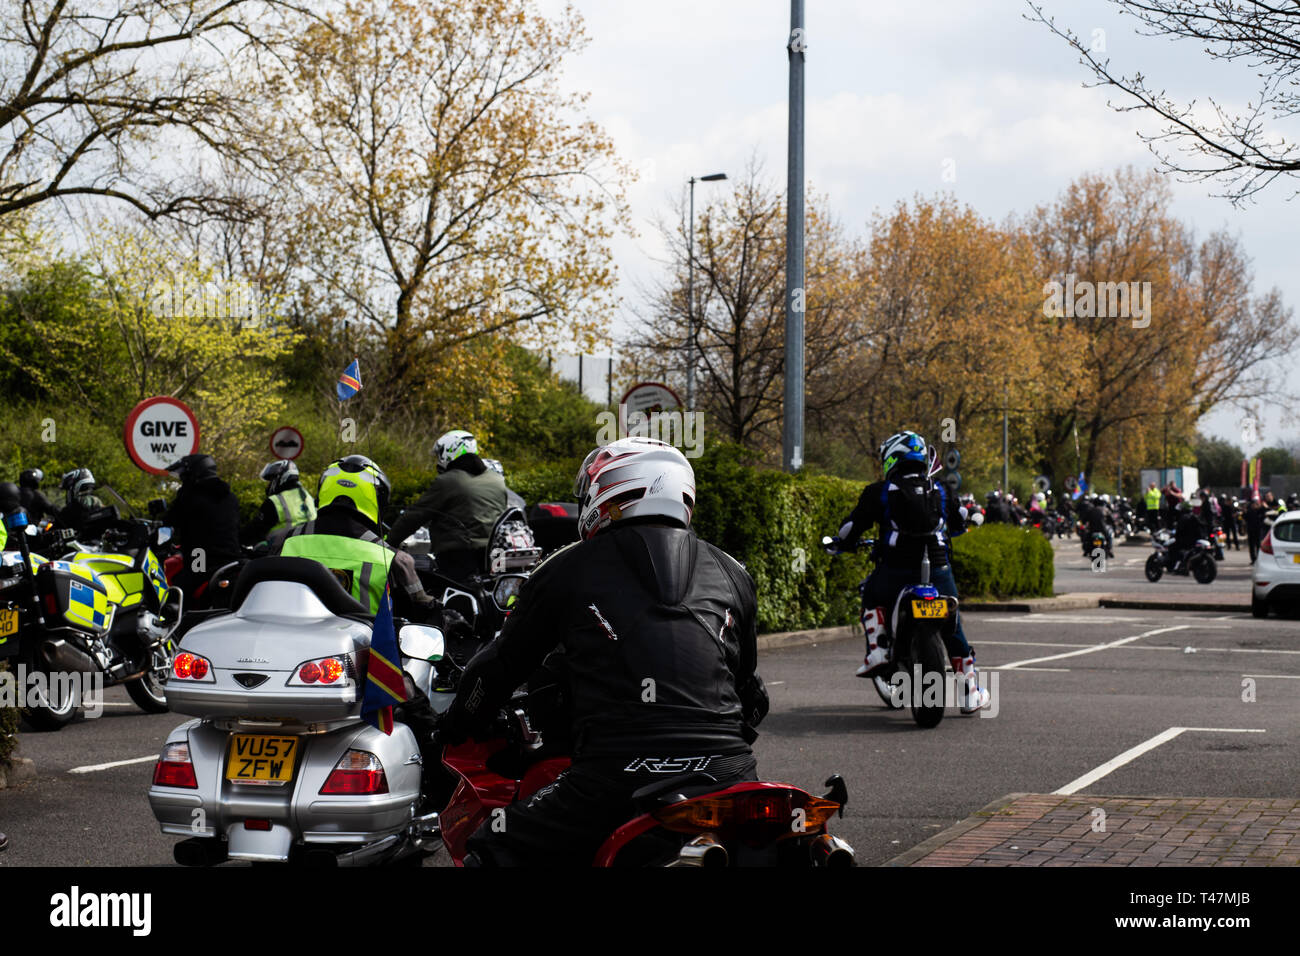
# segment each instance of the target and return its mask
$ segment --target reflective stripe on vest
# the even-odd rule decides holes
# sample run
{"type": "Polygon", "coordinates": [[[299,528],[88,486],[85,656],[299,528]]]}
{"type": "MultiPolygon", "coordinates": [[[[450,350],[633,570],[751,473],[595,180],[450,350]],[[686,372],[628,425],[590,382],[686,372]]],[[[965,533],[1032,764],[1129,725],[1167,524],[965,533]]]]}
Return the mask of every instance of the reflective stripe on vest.
{"type": "Polygon", "coordinates": [[[341,536],[311,533],[315,522],[310,522],[284,540],[280,553],[284,557],[301,557],[316,560],[332,571],[342,572],[347,579],[346,590],[373,614],[377,612],[386,587],[388,569],[393,557],[391,550],[377,540],[365,540],[341,536]]]}
{"type": "Polygon", "coordinates": [[[289,528],[294,528],[312,520],[316,515],[316,509],[312,498],[300,485],[285,492],[272,496],[270,499],[277,513],[278,522],[268,534],[289,528]],[[290,492],[296,492],[296,501],[291,503],[289,499],[290,492]]]}

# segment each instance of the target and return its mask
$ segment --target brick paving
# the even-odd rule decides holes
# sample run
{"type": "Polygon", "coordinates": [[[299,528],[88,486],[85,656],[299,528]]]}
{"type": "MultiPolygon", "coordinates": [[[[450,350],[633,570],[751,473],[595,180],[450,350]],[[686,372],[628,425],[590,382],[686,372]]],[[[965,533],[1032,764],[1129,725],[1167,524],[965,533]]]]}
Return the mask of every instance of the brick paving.
{"type": "Polygon", "coordinates": [[[1209,798],[1012,794],[890,861],[889,866],[1300,866],[1300,799],[1209,798]]]}

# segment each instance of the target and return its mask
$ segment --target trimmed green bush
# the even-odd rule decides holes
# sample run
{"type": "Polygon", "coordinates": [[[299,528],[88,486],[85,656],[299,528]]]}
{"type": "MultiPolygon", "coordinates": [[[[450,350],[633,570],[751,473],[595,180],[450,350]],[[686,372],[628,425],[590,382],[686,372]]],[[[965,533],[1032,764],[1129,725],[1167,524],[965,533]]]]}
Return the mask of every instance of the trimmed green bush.
{"type": "MultiPolygon", "coordinates": [[[[17,731],[19,720],[19,711],[12,707],[0,707],[0,767],[8,766],[11,756],[17,745],[17,731]]],[[[0,661],[0,674],[8,670],[8,664],[0,661]]]]}
{"type": "Polygon", "coordinates": [[[1052,597],[1054,581],[1054,558],[1052,546],[1039,531],[1003,524],[993,524],[973,529],[953,540],[953,566],[960,596],[976,598],[993,597],[1052,597]]]}

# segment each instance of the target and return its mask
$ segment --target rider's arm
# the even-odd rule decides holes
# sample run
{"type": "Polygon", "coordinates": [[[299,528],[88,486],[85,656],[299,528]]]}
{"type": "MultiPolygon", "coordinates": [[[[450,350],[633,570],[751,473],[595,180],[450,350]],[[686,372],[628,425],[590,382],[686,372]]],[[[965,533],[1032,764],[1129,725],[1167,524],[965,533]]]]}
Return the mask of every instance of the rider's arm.
{"type": "Polygon", "coordinates": [[[250,523],[245,527],[241,536],[242,543],[249,545],[255,545],[265,540],[269,531],[278,521],[278,514],[271,500],[266,498],[250,523]]]}
{"type": "Polygon", "coordinates": [[[549,595],[555,593],[556,581],[547,582],[550,577],[544,564],[522,587],[515,605],[500,634],[471,660],[462,677],[453,703],[439,723],[440,734],[447,743],[456,743],[474,730],[486,726],[516,688],[520,686],[539,668],[546,657],[559,643],[563,630],[562,609],[550,607],[549,595]]]}
{"type": "Polygon", "coordinates": [[[741,592],[737,625],[740,652],[736,677],[736,686],[742,709],[742,715],[745,725],[744,732],[747,742],[752,743],[757,736],[755,729],[767,714],[769,707],[769,698],[763,681],[756,671],[757,661],[757,623],[756,591],[751,577],[741,568],[741,574],[731,574],[733,582],[741,592]]]}
{"type": "Polygon", "coordinates": [[[403,512],[393,524],[387,537],[387,541],[394,546],[400,546],[402,542],[420,528],[430,523],[436,514],[445,509],[446,483],[436,480],[416,503],[403,512]]]}
{"type": "Polygon", "coordinates": [[[878,482],[867,486],[862,493],[858,503],[840,528],[838,536],[847,550],[852,548],[867,529],[880,523],[883,517],[883,509],[880,498],[883,483],[878,482]]]}

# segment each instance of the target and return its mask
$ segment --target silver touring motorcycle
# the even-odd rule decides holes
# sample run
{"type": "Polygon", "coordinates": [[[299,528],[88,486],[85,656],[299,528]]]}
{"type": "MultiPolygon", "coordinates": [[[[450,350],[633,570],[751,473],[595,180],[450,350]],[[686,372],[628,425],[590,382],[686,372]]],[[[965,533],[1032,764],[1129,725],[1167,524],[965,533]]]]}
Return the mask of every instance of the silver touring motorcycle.
{"type": "MultiPolygon", "coordinates": [[[[421,755],[414,732],[399,720],[388,736],[360,718],[372,635],[370,617],[321,563],[297,558],[268,558],[249,563],[236,582],[229,609],[213,612],[182,636],[165,689],[171,710],[194,718],[171,731],[156,764],[148,799],[164,833],[185,838],[173,848],[177,863],[203,867],[231,860],[341,866],[417,863],[439,845],[437,813],[421,813],[421,755]]],[[[408,692],[426,697],[435,711],[445,710],[453,695],[436,690],[445,641],[439,628],[406,624],[398,635],[408,692]]]]}

